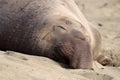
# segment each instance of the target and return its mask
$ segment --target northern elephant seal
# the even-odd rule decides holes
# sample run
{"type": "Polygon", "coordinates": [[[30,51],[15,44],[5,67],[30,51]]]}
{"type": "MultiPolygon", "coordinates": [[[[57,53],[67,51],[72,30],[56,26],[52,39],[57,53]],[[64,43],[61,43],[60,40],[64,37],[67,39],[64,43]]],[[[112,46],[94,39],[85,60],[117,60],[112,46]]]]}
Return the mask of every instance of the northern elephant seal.
{"type": "Polygon", "coordinates": [[[89,23],[80,11],[76,4],[75,4],[74,0],[0,0],[0,49],[3,50],[11,50],[21,52],[28,54],[30,54],[48,57],[57,61],[62,62],[68,64],[72,68],[92,69],[92,63],[93,59],[94,59],[103,64],[109,64],[111,60],[107,58],[99,53],[101,41],[101,38],[99,32],[92,26],[89,23]],[[99,55],[101,56],[103,57],[99,57],[99,55]]]}

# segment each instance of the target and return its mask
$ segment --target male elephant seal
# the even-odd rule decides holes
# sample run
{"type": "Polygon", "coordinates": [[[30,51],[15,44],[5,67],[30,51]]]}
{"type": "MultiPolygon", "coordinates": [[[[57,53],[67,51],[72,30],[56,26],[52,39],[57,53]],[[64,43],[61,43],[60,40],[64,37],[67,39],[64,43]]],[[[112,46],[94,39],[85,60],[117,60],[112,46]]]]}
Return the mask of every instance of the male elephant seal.
{"type": "Polygon", "coordinates": [[[110,63],[110,59],[99,53],[101,41],[101,38],[99,32],[92,26],[89,23],[80,11],[74,1],[75,0],[0,0],[0,49],[3,50],[11,50],[21,52],[28,54],[43,56],[48,57],[57,61],[62,62],[67,64],[72,68],[92,69],[92,63],[93,59],[94,59],[101,63],[105,65],[110,63]]]}

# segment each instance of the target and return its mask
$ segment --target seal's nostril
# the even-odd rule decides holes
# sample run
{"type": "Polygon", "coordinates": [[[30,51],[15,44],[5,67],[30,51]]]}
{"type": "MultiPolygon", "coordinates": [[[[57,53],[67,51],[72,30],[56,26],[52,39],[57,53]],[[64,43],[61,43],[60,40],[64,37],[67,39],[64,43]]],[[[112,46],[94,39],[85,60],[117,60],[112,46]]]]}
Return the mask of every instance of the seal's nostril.
{"type": "Polygon", "coordinates": [[[71,30],[73,31],[71,32],[73,36],[77,39],[83,40],[87,40],[86,39],[83,33],[79,31],[75,30],[71,30]]]}

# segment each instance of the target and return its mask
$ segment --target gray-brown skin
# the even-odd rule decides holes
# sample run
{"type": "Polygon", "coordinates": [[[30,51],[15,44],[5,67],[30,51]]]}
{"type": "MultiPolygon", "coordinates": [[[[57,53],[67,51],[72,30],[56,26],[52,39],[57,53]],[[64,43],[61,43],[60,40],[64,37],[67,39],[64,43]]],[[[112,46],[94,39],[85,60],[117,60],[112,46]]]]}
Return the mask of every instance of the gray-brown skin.
{"type": "Polygon", "coordinates": [[[71,68],[75,68],[90,69],[92,68],[92,64],[93,60],[94,59],[101,63],[102,64],[107,65],[105,64],[110,64],[111,60],[105,56],[99,53],[101,41],[101,38],[99,33],[94,27],[90,25],[86,19],[82,14],[73,0],[0,0],[0,49],[3,50],[11,50],[25,53],[35,55],[48,57],[57,61],[68,64],[71,68]]]}

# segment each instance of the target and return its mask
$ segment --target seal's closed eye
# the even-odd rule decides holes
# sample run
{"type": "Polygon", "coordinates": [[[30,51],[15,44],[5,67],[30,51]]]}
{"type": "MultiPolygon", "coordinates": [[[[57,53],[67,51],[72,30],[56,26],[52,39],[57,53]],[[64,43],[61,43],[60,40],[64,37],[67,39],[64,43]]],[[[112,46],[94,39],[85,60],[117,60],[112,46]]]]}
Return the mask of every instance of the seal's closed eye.
{"type": "Polygon", "coordinates": [[[65,33],[67,30],[62,26],[55,26],[53,27],[53,31],[56,35],[56,32],[58,34],[65,33]]]}
{"type": "Polygon", "coordinates": [[[57,28],[63,28],[61,29],[67,30],[62,26],[57,26],[57,28]]]}
{"type": "Polygon", "coordinates": [[[60,29],[66,30],[63,26],[55,26],[54,25],[53,30],[62,30],[60,29]]]}

